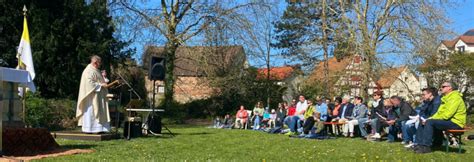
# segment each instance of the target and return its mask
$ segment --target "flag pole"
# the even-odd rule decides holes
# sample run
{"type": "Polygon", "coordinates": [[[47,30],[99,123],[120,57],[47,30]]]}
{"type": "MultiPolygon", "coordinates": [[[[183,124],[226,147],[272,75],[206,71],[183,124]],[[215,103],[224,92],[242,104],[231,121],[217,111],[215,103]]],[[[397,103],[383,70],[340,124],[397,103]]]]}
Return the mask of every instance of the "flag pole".
{"type": "MultiPolygon", "coordinates": [[[[25,127],[27,126],[26,123],[26,86],[22,88],[22,110],[23,108],[22,113],[22,115],[23,123],[25,127]]],[[[23,7],[23,15],[26,20],[26,15],[27,9],[25,4],[23,7]]],[[[20,68],[21,68],[21,64],[22,64],[20,57],[21,58],[20,56],[18,60],[19,64],[20,68]]],[[[25,30],[24,28],[23,30],[25,30]]]]}

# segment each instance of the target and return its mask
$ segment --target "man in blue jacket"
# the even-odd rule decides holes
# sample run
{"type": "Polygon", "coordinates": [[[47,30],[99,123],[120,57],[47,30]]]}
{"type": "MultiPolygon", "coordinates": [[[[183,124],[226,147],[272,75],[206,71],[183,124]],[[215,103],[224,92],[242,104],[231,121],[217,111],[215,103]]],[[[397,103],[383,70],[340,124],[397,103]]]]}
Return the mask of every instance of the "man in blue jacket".
{"type": "MultiPolygon", "coordinates": [[[[347,118],[352,116],[354,105],[355,104],[350,103],[349,100],[350,100],[349,96],[345,96],[342,100],[341,106],[341,110],[339,112],[338,117],[341,119],[347,119],[347,118]]],[[[341,120],[340,122],[342,122],[341,120]]]]}
{"type": "Polygon", "coordinates": [[[430,117],[436,113],[438,109],[441,104],[441,97],[438,93],[437,89],[433,87],[428,87],[430,88],[426,88],[422,89],[423,106],[421,107],[419,116],[425,119],[426,119],[430,117]]]}
{"type": "MultiPolygon", "coordinates": [[[[355,105],[349,102],[350,99],[349,96],[344,96],[342,100],[341,106],[338,117],[339,117],[339,121],[340,123],[344,123],[348,122],[351,117],[353,113],[353,108],[354,110],[355,105]]],[[[347,134],[344,134],[344,136],[347,136],[347,134]]],[[[344,129],[345,125],[345,123],[343,126],[344,129]]]]}

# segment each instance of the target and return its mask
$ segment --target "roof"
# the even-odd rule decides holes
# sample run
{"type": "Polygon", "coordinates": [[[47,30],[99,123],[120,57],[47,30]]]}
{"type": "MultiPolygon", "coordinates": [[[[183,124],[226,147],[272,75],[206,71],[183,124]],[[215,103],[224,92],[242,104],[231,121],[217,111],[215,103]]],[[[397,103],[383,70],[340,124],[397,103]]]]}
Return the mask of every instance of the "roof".
{"type": "MultiPolygon", "coordinates": [[[[182,46],[177,49],[175,57],[176,57],[175,62],[174,75],[179,76],[206,76],[210,74],[215,74],[224,73],[231,68],[236,67],[240,68],[244,68],[246,57],[242,46],[221,46],[217,47],[201,46],[182,46]]],[[[149,66],[151,56],[158,56],[163,58],[165,47],[147,46],[143,58],[143,65],[147,70],[149,66]]]]}
{"type": "Polygon", "coordinates": [[[462,35],[464,36],[460,36],[459,39],[463,41],[464,43],[469,44],[474,44],[474,36],[468,36],[462,35]]]}
{"type": "Polygon", "coordinates": [[[398,78],[402,72],[407,68],[404,66],[405,67],[391,68],[383,72],[381,77],[380,78],[377,82],[378,85],[383,88],[387,88],[391,86],[398,78]]]}
{"type": "MultiPolygon", "coordinates": [[[[276,80],[281,81],[286,79],[292,76],[297,69],[296,67],[288,66],[284,66],[282,67],[278,67],[270,68],[270,80],[276,80]]],[[[259,68],[261,69],[257,69],[257,79],[263,79],[267,78],[268,70],[268,68],[259,68]]]]}
{"type": "MultiPolygon", "coordinates": [[[[351,62],[351,59],[349,59],[353,57],[348,58],[344,58],[339,60],[337,58],[333,57],[328,59],[328,68],[330,81],[331,83],[331,78],[334,78],[338,74],[344,70],[351,62]]],[[[324,61],[321,61],[315,68],[309,78],[311,80],[319,80],[321,81],[324,77],[324,61]]],[[[337,80],[333,80],[334,82],[337,80]]]]}
{"type": "Polygon", "coordinates": [[[446,47],[451,49],[454,48],[456,43],[460,40],[467,44],[474,44],[474,29],[471,29],[467,31],[462,35],[452,40],[442,40],[442,45],[443,43],[446,47]]]}
{"type": "Polygon", "coordinates": [[[453,40],[443,40],[442,42],[447,48],[451,49],[455,47],[455,45],[459,38],[457,38],[453,40]]]}
{"type": "Polygon", "coordinates": [[[466,36],[474,36],[474,29],[471,29],[469,30],[462,35],[466,36]]]}

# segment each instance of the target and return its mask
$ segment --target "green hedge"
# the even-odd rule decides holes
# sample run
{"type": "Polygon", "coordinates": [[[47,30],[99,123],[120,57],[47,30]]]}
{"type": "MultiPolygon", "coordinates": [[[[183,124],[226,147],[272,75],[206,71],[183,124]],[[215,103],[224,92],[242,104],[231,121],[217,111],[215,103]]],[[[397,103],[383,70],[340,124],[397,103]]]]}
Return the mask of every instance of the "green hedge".
{"type": "Polygon", "coordinates": [[[28,127],[32,127],[36,128],[40,127],[43,128],[47,128],[51,130],[70,129],[75,128],[76,124],[74,117],[75,117],[75,113],[76,103],[74,100],[64,99],[47,99],[41,98],[37,96],[28,95],[26,101],[26,108],[25,123],[28,127]]]}

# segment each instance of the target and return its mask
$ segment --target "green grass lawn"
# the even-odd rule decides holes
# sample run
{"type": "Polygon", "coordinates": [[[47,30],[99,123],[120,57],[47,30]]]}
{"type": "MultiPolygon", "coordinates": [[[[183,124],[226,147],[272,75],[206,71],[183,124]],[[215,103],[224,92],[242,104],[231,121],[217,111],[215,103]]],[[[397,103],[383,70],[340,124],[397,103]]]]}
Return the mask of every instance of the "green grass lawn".
{"type": "Polygon", "coordinates": [[[462,154],[452,153],[445,153],[444,150],[436,150],[432,153],[428,154],[419,155],[406,150],[400,143],[374,142],[365,141],[358,138],[340,138],[328,140],[317,140],[290,138],[286,136],[278,134],[270,134],[247,130],[233,130],[213,129],[201,127],[175,126],[170,128],[177,136],[172,138],[160,137],[146,137],[136,138],[129,141],[121,139],[117,140],[97,142],[58,139],[57,141],[62,147],[69,148],[73,148],[94,149],[94,153],[65,156],[42,159],[48,161],[96,161],[100,160],[115,161],[161,161],[165,160],[170,161],[248,161],[287,161],[291,160],[318,161],[330,161],[339,160],[362,161],[366,160],[373,161],[385,160],[392,161],[472,161],[474,158],[474,141],[467,141],[463,148],[466,151],[462,154]]]}

